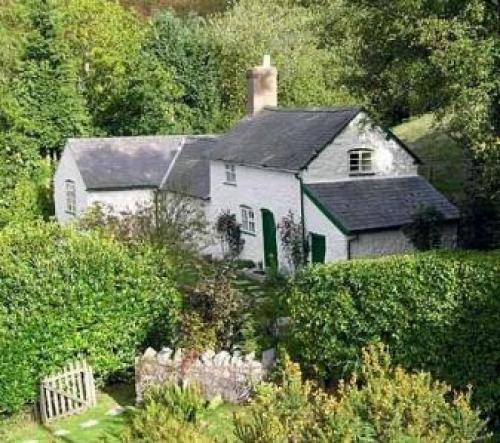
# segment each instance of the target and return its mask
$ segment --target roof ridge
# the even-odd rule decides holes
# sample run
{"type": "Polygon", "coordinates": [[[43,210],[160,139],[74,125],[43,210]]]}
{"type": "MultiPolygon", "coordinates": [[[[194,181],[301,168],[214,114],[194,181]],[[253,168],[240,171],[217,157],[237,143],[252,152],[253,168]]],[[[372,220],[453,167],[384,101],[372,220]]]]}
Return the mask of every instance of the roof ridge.
{"type": "Polygon", "coordinates": [[[332,113],[353,111],[360,112],[363,108],[360,106],[355,106],[333,107],[298,107],[296,108],[292,107],[288,108],[282,107],[273,107],[267,106],[263,108],[265,110],[273,112],[318,112],[332,113]]]}

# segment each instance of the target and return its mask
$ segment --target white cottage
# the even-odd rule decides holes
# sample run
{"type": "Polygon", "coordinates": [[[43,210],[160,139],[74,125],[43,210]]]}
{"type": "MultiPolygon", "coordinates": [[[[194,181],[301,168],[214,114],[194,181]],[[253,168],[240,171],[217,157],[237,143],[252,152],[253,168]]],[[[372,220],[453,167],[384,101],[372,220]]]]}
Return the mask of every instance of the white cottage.
{"type": "MultiPolygon", "coordinates": [[[[68,141],[55,176],[56,219],[64,223],[77,217],[96,201],[112,206],[118,211],[151,199],[156,191],[182,192],[198,200],[205,208],[208,220],[214,222],[224,210],[235,214],[241,226],[245,242],[240,257],[265,267],[277,263],[281,268],[287,264],[277,230],[278,223],[291,212],[303,223],[304,240],[310,242],[310,262],[344,260],[356,257],[392,254],[410,251],[414,248],[403,230],[420,206],[433,206],[443,214],[442,243],[444,247],[455,247],[458,209],[418,174],[419,159],[406,145],[391,133],[369,123],[369,118],[361,108],[287,109],[277,107],[277,72],[266,59],[263,65],[248,72],[248,115],[228,133],[218,136],[169,136],[86,139],[72,139],[68,141]]],[[[215,244],[210,251],[214,256],[222,253],[215,244]]]]}

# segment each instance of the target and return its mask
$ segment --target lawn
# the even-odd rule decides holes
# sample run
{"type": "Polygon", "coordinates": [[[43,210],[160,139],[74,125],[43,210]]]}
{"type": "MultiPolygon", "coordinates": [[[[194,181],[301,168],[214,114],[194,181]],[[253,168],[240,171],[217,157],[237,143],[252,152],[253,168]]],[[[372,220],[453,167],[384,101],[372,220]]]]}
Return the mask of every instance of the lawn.
{"type": "Polygon", "coordinates": [[[436,188],[455,201],[459,201],[463,198],[465,178],[465,163],[463,151],[448,135],[434,126],[434,117],[430,114],[421,117],[412,119],[394,128],[394,133],[409,145],[422,160],[424,164],[420,167],[420,174],[427,178],[436,188]]]}
{"type": "MultiPolygon", "coordinates": [[[[134,386],[124,384],[111,387],[99,393],[97,406],[80,415],[58,420],[47,425],[43,425],[21,416],[6,422],[0,426],[0,441],[8,443],[50,443],[59,441],[70,443],[89,443],[100,442],[113,443],[122,441],[121,436],[126,424],[128,417],[133,409],[134,399],[134,386]],[[66,431],[63,435],[57,436],[57,431],[66,431]],[[124,409],[117,415],[110,415],[111,410],[115,413],[124,409]]],[[[234,441],[233,413],[243,408],[225,404],[207,412],[200,423],[205,434],[217,441],[230,443],[234,441]]]]}
{"type": "Polygon", "coordinates": [[[116,442],[120,441],[119,437],[126,421],[127,407],[134,404],[134,385],[116,385],[99,393],[97,406],[80,415],[58,420],[45,425],[40,424],[25,417],[10,420],[0,427],[0,440],[11,443],[36,442],[44,442],[65,441],[71,443],[97,442],[99,441],[116,442]],[[107,415],[111,411],[118,411],[118,408],[125,408],[125,412],[115,415],[107,415]],[[68,433],[58,438],[53,435],[62,430],[68,433]],[[84,427],[96,423],[94,426],[84,427]]]}

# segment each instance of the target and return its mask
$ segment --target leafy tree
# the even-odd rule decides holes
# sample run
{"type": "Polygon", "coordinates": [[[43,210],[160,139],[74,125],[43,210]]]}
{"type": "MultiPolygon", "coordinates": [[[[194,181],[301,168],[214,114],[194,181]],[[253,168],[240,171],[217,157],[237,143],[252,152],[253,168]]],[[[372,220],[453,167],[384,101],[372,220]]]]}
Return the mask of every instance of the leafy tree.
{"type": "Polygon", "coordinates": [[[136,59],[130,61],[125,68],[127,75],[123,89],[108,104],[100,119],[101,128],[111,135],[144,135],[190,133],[189,110],[181,101],[182,89],[174,80],[173,75],[159,63],[157,59],[146,52],[142,52],[136,59]]]}
{"type": "Polygon", "coordinates": [[[152,54],[165,69],[172,73],[174,80],[182,90],[180,97],[180,105],[185,107],[187,123],[195,133],[208,133],[217,129],[218,115],[220,104],[220,100],[218,84],[218,67],[206,35],[203,31],[204,23],[201,19],[180,19],[168,11],[155,15],[146,43],[146,51],[152,54]]]}
{"type": "Polygon", "coordinates": [[[241,0],[235,4],[233,8],[208,20],[207,34],[213,43],[220,71],[222,100],[225,119],[228,126],[243,115],[245,109],[246,87],[245,73],[248,68],[260,63],[264,54],[271,54],[280,76],[279,87],[279,101],[282,106],[330,106],[344,104],[350,101],[349,95],[337,84],[338,67],[327,50],[321,47],[321,40],[316,32],[319,18],[316,9],[302,7],[292,0],[283,0],[270,2],[265,0],[241,0]]]}
{"type": "Polygon", "coordinates": [[[116,107],[117,97],[124,97],[130,83],[131,66],[137,67],[146,26],[139,21],[138,17],[115,2],[96,0],[58,0],[53,15],[62,40],[67,44],[70,56],[76,61],[79,87],[92,117],[94,132],[102,132],[113,135],[115,128],[112,124],[109,128],[110,115],[116,107]]]}
{"type": "MultiPolygon", "coordinates": [[[[469,203],[480,218],[498,224],[500,217],[500,103],[500,30],[498,26],[500,10],[497,0],[444,0],[439,2],[424,0],[400,0],[392,2],[364,0],[345,1],[341,0],[325,0],[326,44],[343,57],[341,78],[352,94],[361,99],[383,123],[393,124],[408,116],[434,111],[445,130],[462,145],[469,159],[469,203]]],[[[472,223],[468,225],[473,228],[471,243],[477,247],[495,243],[495,237],[484,238],[485,226],[472,223]]]]}
{"type": "Polygon", "coordinates": [[[19,74],[12,84],[15,96],[20,106],[20,113],[24,121],[23,133],[37,144],[39,151],[42,155],[59,153],[67,137],[83,135],[88,131],[89,119],[85,108],[85,104],[77,90],[77,78],[73,61],[68,57],[64,46],[58,43],[57,30],[52,19],[53,10],[51,3],[44,0],[34,1],[31,11],[32,30],[29,35],[27,44],[19,68],[19,74]]]}

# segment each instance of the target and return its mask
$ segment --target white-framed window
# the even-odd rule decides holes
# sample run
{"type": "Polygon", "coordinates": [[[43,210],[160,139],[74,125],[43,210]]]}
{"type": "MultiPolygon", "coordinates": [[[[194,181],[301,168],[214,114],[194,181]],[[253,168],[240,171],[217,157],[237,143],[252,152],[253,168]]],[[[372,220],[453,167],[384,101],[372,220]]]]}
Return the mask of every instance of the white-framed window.
{"type": "Polygon", "coordinates": [[[232,184],[236,184],[236,166],[232,164],[225,164],[225,174],[226,178],[225,182],[228,183],[232,184]]]}
{"type": "Polygon", "coordinates": [[[75,215],[76,213],[76,189],[74,181],[70,180],[66,180],[65,183],[66,205],[66,212],[70,214],[75,215]]]}
{"type": "Polygon", "coordinates": [[[349,151],[349,169],[350,173],[357,174],[373,173],[373,166],[372,151],[367,149],[358,149],[349,151]]]}
{"type": "Polygon", "coordinates": [[[255,214],[252,208],[251,208],[247,206],[241,206],[241,218],[242,222],[241,227],[242,231],[254,234],[255,232],[256,225],[255,224],[255,214]]]}

